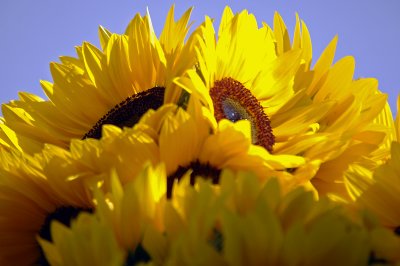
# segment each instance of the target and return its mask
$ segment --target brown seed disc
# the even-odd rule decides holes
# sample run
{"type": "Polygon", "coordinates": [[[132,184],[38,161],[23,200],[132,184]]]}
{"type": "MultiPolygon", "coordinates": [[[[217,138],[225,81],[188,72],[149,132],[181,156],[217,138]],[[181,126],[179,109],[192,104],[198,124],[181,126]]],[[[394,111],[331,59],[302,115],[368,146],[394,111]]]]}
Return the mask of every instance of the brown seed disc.
{"type": "MultiPolygon", "coordinates": [[[[42,226],[39,231],[37,235],[46,240],[52,242],[51,228],[51,224],[53,221],[57,221],[63,224],[68,227],[69,227],[73,219],[77,218],[78,215],[82,212],[92,213],[94,211],[90,208],[84,208],[69,206],[63,206],[59,207],[51,213],[47,215],[44,221],[42,226]]],[[[44,252],[39,246],[40,250],[40,255],[37,262],[37,265],[50,265],[47,260],[45,256],[44,252]]]]}
{"type": "Polygon", "coordinates": [[[91,138],[100,139],[102,132],[102,126],[105,124],[112,124],[117,126],[121,128],[124,127],[131,127],[135,125],[146,112],[150,109],[156,110],[163,104],[165,88],[163,87],[156,87],[143,91],[127,98],[127,99],[113,107],[109,112],[105,115],[84,135],[82,139],[91,138]]]}
{"type": "Polygon", "coordinates": [[[243,84],[231,78],[223,78],[223,79],[215,82],[214,87],[210,89],[210,95],[214,105],[214,115],[217,121],[225,118],[231,121],[235,122],[239,120],[248,120],[251,122],[252,132],[252,143],[258,145],[265,147],[271,153],[273,144],[274,146],[275,138],[273,134],[270,121],[259,102],[252,94],[250,90],[246,88],[243,84]]]}
{"type": "Polygon", "coordinates": [[[173,185],[176,180],[180,181],[180,180],[184,175],[187,171],[192,170],[190,177],[190,184],[193,185],[195,184],[195,179],[199,176],[207,179],[211,179],[213,184],[218,184],[220,176],[221,170],[207,163],[206,164],[202,163],[197,160],[197,161],[190,163],[190,166],[185,167],[180,166],[172,175],[168,176],[167,181],[167,198],[171,198],[173,185]]]}

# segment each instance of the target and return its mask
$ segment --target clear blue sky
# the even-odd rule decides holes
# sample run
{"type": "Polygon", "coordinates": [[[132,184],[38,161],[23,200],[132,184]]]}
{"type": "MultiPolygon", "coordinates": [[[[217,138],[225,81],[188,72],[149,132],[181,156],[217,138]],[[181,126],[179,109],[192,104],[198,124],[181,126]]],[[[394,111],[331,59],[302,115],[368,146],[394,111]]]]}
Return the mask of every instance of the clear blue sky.
{"type": "MultiPolygon", "coordinates": [[[[1,0],[0,5],[0,50],[2,54],[0,62],[0,103],[17,98],[17,91],[28,91],[43,96],[39,83],[40,79],[51,80],[49,69],[49,62],[58,60],[59,55],[75,55],[74,46],[86,41],[98,45],[97,29],[100,24],[114,32],[121,33],[137,11],[143,14],[149,8],[155,30],[159,34],[170,6],[174,1],[152,0],[154,1],[124,0],[109,1],[101,0],[1,0]]],[[[374,77],[378,79],[382,91],[389,94],[389,100],[393,110],[395,110],[395,102],[400,90],[400,0],[340,0],[324,1],[318,0],[288,1],[240,1],[204,0],[202,1],[175,1],[177,14],[181,15],[188,7],[195,6],[191,19],[198,25],[206,14],[218,20],[225,5],[230,5],[235,12],[245,8],[256,15],[259,22],[264,21],[272,25],[274,10],[280,12],[290,29],[292,35],[296,11],[305,22],[310,30],[313,43],[314,63],[323,49],[335,35],[339,34],[339,43],[335,59],[352,54],[356,60],[356,70],[355,77],[374,77]]]]}

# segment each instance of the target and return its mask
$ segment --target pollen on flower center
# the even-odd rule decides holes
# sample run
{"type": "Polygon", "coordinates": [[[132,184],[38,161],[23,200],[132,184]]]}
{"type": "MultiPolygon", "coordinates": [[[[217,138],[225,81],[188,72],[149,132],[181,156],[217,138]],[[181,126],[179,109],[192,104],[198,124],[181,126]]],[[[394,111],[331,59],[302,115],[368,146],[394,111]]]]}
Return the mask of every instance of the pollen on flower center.
{"type": "Polygon", "coordinates": [[[275,141],[275,137],[274,137],[268,116],[264,112],[263,108],[259,102],[245,86],[239,82],[231,78],[223,78],[223,79],[215,82],[214,87],[210,89],[210,95],[214,105],[214,115],[217,121],[225,118],[231,121],[235,122],[239,120],[249,120],[252,128],[252,143],[258,145],[265,147],[270,152],[272,151],[272,147],[275,141]]]}
{"type": "Polygon", "coordinates": [[[150,109],[157,109],[163,104],[165,88],[163,87],[155,87],[141,92],[129,97],[120,103],[116,105],[105,115],[84,135],[82,139],[91,138],[100,139],[102,132],[102,126],[105,124],[112,124],[121,128],[124,127],[131,127],[135,125],[140,119],[144,113],[145,113],[150,109]]]}
{"type": "Polygon", "coordinates": [[[199,176],[207,179],[211,179],[213,184],[218,184],[220,176],[221,170],[213,166],[208,163],[202,163],[198,161],[193,161],[189,166],[185,167],[180,166],[172,175],[168,176],[167,181],[167,198],[171,198],[172,194],[172,190],[175,180],[180,180],[188,170],[192,170],[190,177],[190,184],[194,186],[196,177],[199,176]]]}

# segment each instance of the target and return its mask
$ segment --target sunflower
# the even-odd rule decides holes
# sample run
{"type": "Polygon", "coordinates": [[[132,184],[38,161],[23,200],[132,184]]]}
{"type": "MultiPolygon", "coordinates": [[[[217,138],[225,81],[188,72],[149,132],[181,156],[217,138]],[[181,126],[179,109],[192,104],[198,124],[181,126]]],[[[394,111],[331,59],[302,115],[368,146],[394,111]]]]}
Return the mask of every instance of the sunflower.
{"type": "MultiPolygon", "coordinates": [[[[392,247],[385,246],[385,243],[392,243],[389,245],[397,245],[399,249],[400,241],[399,232],[400,216],[395,205],[398,201],[398,194],[400,191],[398,184],[400,173],[397,163],[400,159],[400,143],[394,140],[391,144],[391,151],[390,158],[382,165],[373,170],[368,169],[366,166],[372,163],[356,164],[352,164],[346,172],[347,179],[351,182],[352,188],[352,192],[355,192],[356,197],[356,206],[361,209],[366,209],[376,215],[380,224],[386,228],[389,232],[383,232],[378,236],[373,233],[372,237],[376,242],[376,257],[387,257],[389,261],[399,261],[399,257],[397,252],[392,252],[392,247]]],[[[399,121],[397,116],[396,121],[396,125],[397,133],[400,126],[399,121]]],[[[397,102],[400,102],[400,97],[397,102]]],[[[375,166],[376,164],[371,164],[375,166]]]]}
{"type": "Polygon", "coordinates": [[[115,170],[111,172],[111,192],[105,193],[96,188],[94,199],[96,203],[95,212],[92,214],[82,213],[77,220],[73,221],[70,230],[56,221],[51,226],[54,241],[52,243],[43,239],[39,240],[48,260],[56,265],[85,265],[94,263],[98,265],[122,265],[125,261],[125,265],[134,265],[141,261],[146,261],[150,258],[141,244],[144,232],[149,225],[156,226],[161,224],[160,216],[166,192],[166,186],[165,169],[160,165],[155,168],[147,164],[139,174],[133,180],[122,186],[115,170]]]}
{"type": "Polygon", "coordinates": [[[399,185],[400,171],[398,164],[400,157],[400,142],[393,142],[391,146],[391,158],[384,164],[379,167],[372,173],[359,165],[353,165],[348,172],[349,178],[358,193],[355,204],[360,209],[365,209],[376,215],[379,224],[386,228],[378,228],[370,235],[373,242],[374,252],[373,257],[381,261],[399,262],[400,258],[398,251],[400,247],[400,225],[400,215],[396,204],[399,203],[398,196],[400,189],[399,185]],[[385,260],[379,259],[384,257],[385,260]]]}
{"type": "Polygon", "coordinates": [[[329,138],[332,143],[337,142],[338,145],[332,145],[332,149],[338,151],[330,154],[323,161],[311,182],[321,195],[327,194],[333,198],[348,201],[354,201],[360,191],[356,191],[352,183],[347,177],[353,171],[352,167],[361,167],[366,175],[368,170],[371,174],[376,168],[387,160],[390,152],[390,144],[395,138],[393,119],[387,100],[387,95],[381,93],[378,88],[378,81],[372,78],[365,78],[353,79],[355,65],[354,58],[349,56],[342,58],[332,65],[337,43],[337,36],[330,42],[311,70],[312,49],[310,36],[304,22],[297,17],[297,21],[292,45],[291,44],[286,26],[277,12],[274,19],[274,32],[277,39],[277,52],[281,54],[296,49],[302,49],[304,63],[302,69],[297,74],[296,78],[299,84],[307,87],[307,93],[314,103],[333,102],[333,106],[324,118],[318,121],[320,133],[329,134],[329,138]]]}
{"type": "Polygon", "coordinates": [[[204,39],[199,42],[198,62],[198,71],[188,71],[189,80],[186,78],[176,81],[183,87],[195,96],[199,97],[204,104],[208,106],[218,121],[224,118],[233,121],[246,119],[251,121],[253,138],[255,143],[271,151],[276,138],[272,133],[270,120],[264,109],[269,99],[273,110],[287,100],[291,93],[290,86],[293,81],[294,76],[300,64],[299,53],[292,53],[277,60],[274,45],[273,37],[268,29],[258,29],[256,19],[245,11],[235,16],[230,9],[226,8],[223,13],[217,42],[212,23],[208,17],[202,27],[204,39]],[[261,88],[268,82],[274,85],[271,90],[267,92],[261,88]]]}
{"type": "Polygon", "coordinates": [[[33,265],[37,263],[46,265],[46,261],[42,255],[41,251],[35,237],[39,235],[43,238],[51,241],[50,228],[50,221],[57,220],[69,226],[70,219],[83,211],[90,212],[93,207],[92,198],[85,184],[79,180],[72,180],[73,178],[68,182],[66,180],[50,179],[43,174],[43,168],[42,161],[36,158],[30,157],[17,151],[10,151],[0,150],[1,157],[0,184],[0,231],[1,235],[0,262],[3,266],[11,263],[17,265],[33,265]]]}
{"type": "MultiPolygon", "coordinates": [[[[0,150],[1,154],[0,191],[0,230],[2,236],[0,258],[3,265],[15,260],[18,265],[32,265],[36,263],[47,265],[47,261],[42,254],[36,239],[37,234],[43,241],[47,241],[52,245],[52,236],[50,225],[52,221],[58,221],[69,227],[71,219],[83,212],[92,212],[95,206],[92,193],[93,189],[100,188],[105,192],[110,191],[112,185],[109,175],[112,168],[123,184],[127,183],[139,174],[145,162],[158,162],[158,148],[151,137],[140,131],[130,128],[124,130],[112,125],[106,125],[103,130],[103,137],[99,140],[90,138],[83,140],[72,140],[69,151],[55,145],[46,144],[41,152],[32,157],[17,150],[10,152],[4,149],[0,150]],[[17,254],[27,254],[21,257],[17,254]]],[[[163,188],[166,194],[166,184],[163,188]]],[[[143,203],[148,199],[142,199],[143,203]]]]}
{"type": "Polygon", "coordinates": [[[222,236],[218,228],[218,216],[220,215],[223,201],[216,196],[216,188],[204,177],[200,178],[194,187],[190,185],[190,172],[182,177],[181,182],[177,183],[174,188],[173,195],[169,201],[167,201],[164,210],[164,215],[165,231],[161,231],[155,228],[150,227],[144,236],[144,246],[156,264],[173,265],[227,265],[219,253],[222,247],[222,236]],[[151,239],[158,239],[157,243],[151,244],[151,239]]]}
{"type": "MultiPolygon", "coordinates": [[[[81,140],[75,139],[71,141],[70,149],[66,150],[54,145],[46,145],[42,152],[36,156],[40,157],[43,163],[43,171],[45,176],[49,179],[59,180],[78,179],[86,183],[91,187],[101,185],[105,191],[109,190],[109,182],[108,173],[114,168],[123,184],[134,178],[139,173],[146,162],[159,163],[159,153],[158,146],[150,136],[144,132],[129,128],[123,130],[113,125],[105,125],[102,132],[103,136],[100,140],[94,139],[89,139],[81,140]]],[[[68,188],[60,194],[69,194],[68,188]]]]}
{"type": "Polygon", "coordinates": [[[391,151],[391,158],[387,163],[376,170],[372,179],[368,180],[369,184],[365,185],[363,192],[358,199],[359,203],[367,208],[377,214],[382,224],[391,229],[399,233],[400,233],[400,213],[397,207],[399,203],[400,182],[400,169],[398,163],[400,159],[400,143],[393,141],[391,151]]]}
{"type": "MultiPolygon", "coordinates": [[[[91,44],[86,42],[77,49],[78,58],[65,56],[60,58],[60,63],[51,63],[50,68],[54,83],[42,80],[41,84],[49,100],[44,100],[35,95],[27,93],[20,93],[20,99],[3,105],[2,109],[6,125],[17,132],[21,136],[25,136],[39,143],[50,143],[67,148],[71,139],[100,138],[102,124],[113,124],[121,127],[134,125],[148,109],[156,109],[170,99],[174,98],[174,92],[166,97],[165,88],[174,87],[172,79],[194,65],[195,57],[190,55],[194,52],[194,36],[184,43],[189,28],[188,23],[191,12],[190,8],[176,23],[174,19],[174,6],[169,12],[160,40],[156,37],[151,22],[149,13],[144,16],[136,15],[128,26],[124,34],[112,34],[101,26],[99,32],[102,49],[97,48],[91,44]]],[[[28,152],[33,153],[38,151],[37,146],[28,144],[23,148],[28,152]]]]}
{"type": "Polygon", "coordinates": [[[267,27],[259,28],[254,17],[246,11],[233,15],[231,10],[227,7],[224,11],[217,37],[210,19],[206,18],[205,22],[201,27],[204,39],[199,41],[198,62],[198,69],[188,71],[186,76],[176,79],[175,82],[208,108],[218,121],[225,119],[232,121],[250,120],[252,143],[263,147],[274,155],[286,155],[295,154],[304,157],[302,153],[306,149],[313,147],[316,153],[315,158],[308,158],[307,164],[288,169],[288,173],[295,170],[299,178],[291,178],[291,182],[309,184],[309,179],[316,171],[324,152],[321,148],[328,140],[328,136],[320,134],[315,134],[318,130],[318,120],[322,119],[331,107],[330,103],[321,103],[313,104],[307,95],[305,88],[295,88],[295,79],[302,63],[302,53],[300,49],[278,56],[275,46],[275,40],[272,30],[267,27]]]}
{"type": "Polygon", "coordinates": [[[290,155],[271,156],[264,148],[251,144],[251,127],[249,122],[244,120],[234,123],[226,119],[222,119],[218,123],[208,110],[199,104],[195,98],[190,98],[186,110],[173,104],[165,105],[156,111],[150,111],[143,117],[135,128],[146,127],[148,132],[159,132],[158,135],[149,133],[156,136],[155,141],[158,145],[160,162],[165,163],[168,177],[168,183],[167,196],[171,196],[173,183],[180,180],[187,171],[191,171],[191,183],[194,184],[196,175],[210,178],[214,183],[218,183],[221,170],[227,168],[235,171],[246,170],[255,172],[261,180],[274,176],[282,176],[282,182],[289,180],[293,177],[283,170],[287,168],[294,168],[305,164],[302,157],[290,155]]]}
{"type": "Polygon", "coordinates": [[[56,221],[51,224],[51,234],[53,237],[53,242],[49,242],[41,239],[38,240],[43,250],[50,265],[90,265],[119,266],[124,264],[124,252],[118,245],[111,229],[107,226],[101,223],[93,214],[81,213],[76,220],[72,221],[70,228],[56,221]]]}
{"type": "MultiPolygon", "coordinates": [[[[319,195],[327,195],[347,201],[351,199],[343,175],[349,165],[380,149],[383,143],[387,144],[393,134],[390,110],[386,101],[386,96],[379,92],[376,80],[372,79],[353,80],[354,60],[350,57],[344,58],[332,66],[337,37],[329,44],[314,67],[310,69],[312,54],[311,40],[306,26],[297,18],[294,40],[291,45],[286,26],[277,12],[274,19],[274,31],[265,23],[259,28],[254,16],[244,11],[234,15],[228,6],[223,12],[218,33],[214,31],[211,21],[208,17],[201,27],[203,40],[199,41],[199,48],[197,54],[198,65],[197,70],[188,70],[187,75],[174,80],[177,84],[197,98],[207,107],[217,120],[228,119],[232,121],[247,120],[251,121],[252,143],[263,147],[273,155],[296,155],[304,157],[306,164],[287,171],[299,177],[291,180],[293,184],[302,184],[314,190],[319,195]]],[[[379,160],[384,161],[388,153],[387,147],[379,152],[379,160]]]]}
{"type": "Polygon", "coordinates": [[[223,214],[222,221],[225,248],[223,253],[230,265],[240,265],[245,263],[251,265],[296,265],[300,264],[317,265],[323,264],[338,265],[361,265],[367,261],[369,254],[368,239],[366,230],[349,219],[338,206],[326,200],[315,201],[312,194],[301,189],[294,190],[285,195],[279,192],[279,188],[275,180],[257,188],[256,184],[249,175],[243,175],[238,181],[231,196],[235,201],[237,208],[223,214]],[[244,199],[245,195],[243,191],[244,187],[250,187],[255,195],[243,205],[238,199],[244,199]],[[324,232],[328,227],[329,231],[324,232]]]}
{"type": "Polygon", "coordinates": [[[164,230],[152,227],[145,232],[143,244],[151,258],[151,262],[157,265],[278,265],[319,265],[329,263],[329,265],[360,265],[382,261],[396,262],[396,250],[399,246],[400,241],[383,228],[379,227],[361,213],[349,214],[350,210],[326,198],[316,201],[312,193],[299,188],[288,193],[283,193],[276,178],[261,183],[255,175],[247,172],[234,172],[228,170],[223,172],[220,186],[212,185],[210,181],[200,180],[195,187],[190,186],[190,176],[186,175],[177,186],[171,199],[165,203],[164,230]],[[379,240],[386,240],[385,244],[379,243],[379,240]]]}

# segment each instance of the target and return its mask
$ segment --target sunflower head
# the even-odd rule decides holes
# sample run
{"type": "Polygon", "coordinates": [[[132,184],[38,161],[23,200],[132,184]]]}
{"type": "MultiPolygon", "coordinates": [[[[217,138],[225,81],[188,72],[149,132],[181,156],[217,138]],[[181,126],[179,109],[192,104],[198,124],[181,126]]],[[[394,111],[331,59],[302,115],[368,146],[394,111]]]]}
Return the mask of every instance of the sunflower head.
{"type": "Polygon", "coordinates": [[[320,265],[328,261],[335,265],[359,265],[381,261],[397,261],[394,251],[398,246],[398,238],[367,217],[362,216],[327,198],[317,201],[311,193],[299,188],[288,193],[284,192],[276,179],[261,183],[253,173],[224,171],[221,178],[221,184],[216,186],[210,182],[200,179],[193,188],[190,184],[190,176],[186,175],[176,186],[171,199],[165,204],[164,220],[165,226],[163,231],[151,225],[145,233],[143,243],[153,263],[168,264],[199,264],[222,265],[275,265],[279,264],[290,265],[305,263],[320,265]],[[389,241],[382,245],[378,243],[380,239],[389,241]],[[157,239],[156,244],[150,239],[157,239]]]}
{"type": "Polygon", "coordinates": [[[77,219],[73,221],[70,227],[66,227],[64,224],[57,222],[52,223],[51,228],[51,234],[53,237],[53,241],[49,242],[41,238],[37,238],[46,256],[48,263],[52,265],[87,265],[93,263],[96,265],[110,265],[116,266],[123,265],[124,259],[124,252],[119,246],[112,232],[111,228],[102,223],[93,214],[80,214],[77,219]]]}
{"type": "Polygon", "coordinates": [[[45,162],[39,157],[32,157],[18,151],[8,152],[4,150],[0,150],[1,155],[0,186],[0,198],[1,202],[0,217],[0,229],[2,237],[0,253],[0,258],[1,264],[15,263],[19,265],[32,265],[36,263],[42,264],[46,262],[36,239],[36,235],[51,242],[50,224],[54,221],[58,221],[68,226],[73,218],[74,218],[81,212],[91,212],[93,206],[91,197],[88,192],[88,188],[81,182],[74,180],[68,180],[64,179],[60,176],[51,177],[44,174],[45,162]]]}
{"type": "Polygon", "coordinates": [[[399,181],[400,179],[400,169],[398,163],[400,159],[400,144],[397,142],[393,142],[391,149],[391,159],[386,164],[381,166],[375,171],[372,179],[368,180],[367,184],[361,188],[362,193],[358,200],[359,203],[367,208],[377,214],[382,224],[394,231],[400,226],[400,213],[397,208],[398,200],[397,196],[400,191],[399,181]]]}
{"type": "MultiPolygon", "coordinates": [[[[178,21],[174,20],[174,6],[169,11],[160,39],[155,34],[149,14],[144,16],[136,15],[128,26],[124,34],[113,34],[101,26],[99,30],[101,49],[89,43],[85,42],[76,49],[77,57],[64,56],[59,58],[61,62],[54,62],[49,65],[54,82],[42,81],[41,84],[48,99],[44,99],[28,93],[20,93],[20,99],[3,105],[4,125],[18,132],[18,142],[26,146],[28,152],[33,153],[40,151],[44,143],[50,143],[64,148],[68,147],[72,139],[100,138],[102,134],[102,127],[106,124],[112,124],[122,128],[136,125],[145,112],[152,109],[156,110],[166,102],[178,101],[180,89],[171,81],[195,65],[195,45],[199,32],[195,32],[185,41],[189,28],[190,8],[178,21]],[[24,143],[30,139],[32,143],[24,143]],[[170,89],[166,94],[166,88],[170,89]]],[[[13,144],[16,141],[11,132],[4,132],[13,144]]]]}

